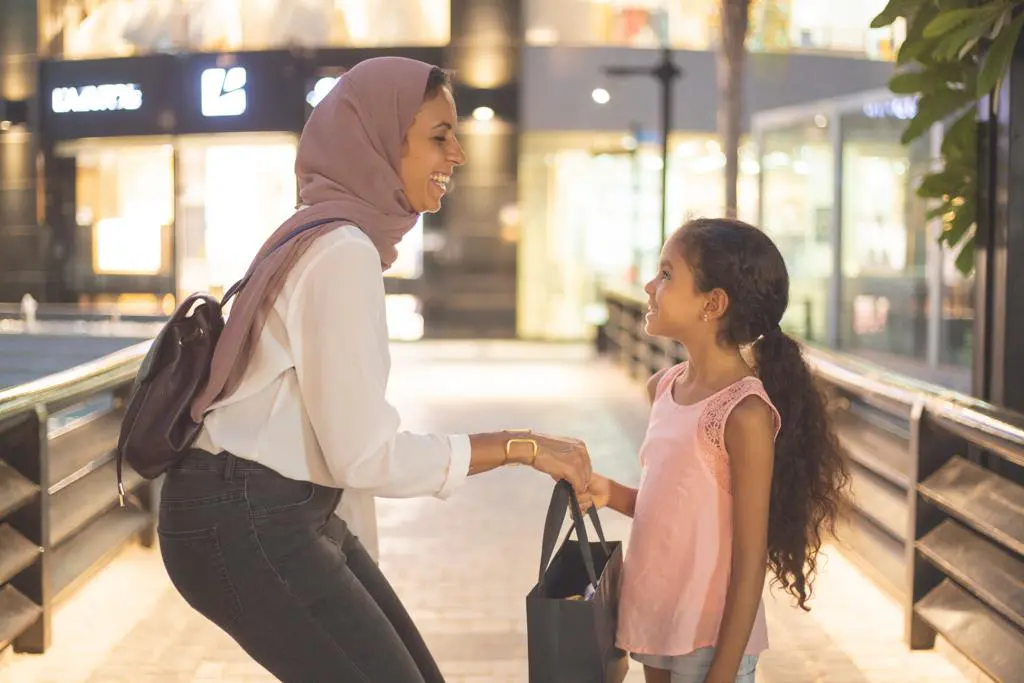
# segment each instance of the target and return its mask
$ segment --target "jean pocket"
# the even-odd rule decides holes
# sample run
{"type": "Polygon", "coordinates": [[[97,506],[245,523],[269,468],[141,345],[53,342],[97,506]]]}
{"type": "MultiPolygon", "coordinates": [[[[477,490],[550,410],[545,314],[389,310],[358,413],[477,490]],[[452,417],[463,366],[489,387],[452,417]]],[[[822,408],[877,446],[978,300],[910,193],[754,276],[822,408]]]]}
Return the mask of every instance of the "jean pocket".
{"type": "Polygon", "coordinates": [[[741,661],[737,676],[736,683],[755,683],[756,677],[756,670],[759,658],[757,655],[745,655],[741,661]]]}
{"type": "Polygon", "coordinates": [[[197,611],[223,628],[236,620],[241,615],[241,604],[231,579],[216,527],[204,529],[184,531],[172,531],[158,529],[162,559],[172,583],[185,600],[197,611]]]}
{"type": "Polygon", "coordinates": [[[246,475],[245,494],[251,516],[262,517],[293,511],[312,502],[316,494],[317,486],[307,481],[290,479],[274,472],[250,472],[246,475]]]}
{"type": "Polygon", "coordinates": [[[220,505],[240,502],[244,500],[244,491],[240,481],[226,481],[221,475],[212,472],[171,469],[165,477],[162,487],[160,502],[162,507],[171,510],[183,510],[215,507],[220,505]]]}

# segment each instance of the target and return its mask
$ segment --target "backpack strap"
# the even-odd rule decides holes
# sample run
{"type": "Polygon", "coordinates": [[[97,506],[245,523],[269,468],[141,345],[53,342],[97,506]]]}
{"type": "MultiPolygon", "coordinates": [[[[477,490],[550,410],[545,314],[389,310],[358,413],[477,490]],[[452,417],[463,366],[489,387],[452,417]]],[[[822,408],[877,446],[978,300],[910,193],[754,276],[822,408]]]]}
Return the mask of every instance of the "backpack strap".
{"type": "Polygon", "coordinates": [[[258,266],[267,258],[283,245],[307,231],[334,222],[344,222],[346,219],[336,217],[316,220],[299,226],[286,235],[260,258],[254,259],[245,275],[228,289],[220,302],[223,309],[230,299],[238,294],[251,278],[258,266]]]}

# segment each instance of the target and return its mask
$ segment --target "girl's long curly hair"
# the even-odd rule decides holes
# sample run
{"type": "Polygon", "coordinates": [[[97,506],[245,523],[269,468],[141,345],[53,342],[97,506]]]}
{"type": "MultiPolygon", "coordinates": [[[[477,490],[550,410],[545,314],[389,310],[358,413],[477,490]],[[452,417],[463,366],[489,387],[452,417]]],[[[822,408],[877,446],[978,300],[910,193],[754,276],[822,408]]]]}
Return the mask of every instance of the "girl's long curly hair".
{"type": "Polygon", "coordinates": [[[768,565],[777,584],[790,593],[804,611],[811,596],[819,549],[826,534],[834,533],[838,510],[847,493],[849,479],[845,459],[826,410],[826,402],[802,356],[800,345],[778,328],[789,299],[789,277],[783,257],[768,235],[752,226],[733,219],[696,219],[685,224],[671,238],[680,248],[681,254],[693,271],[697,288],[704,293],[721,288],[728,296],[728,306],[721,322],[720,344],[740,347],[753,344],[757,373],[781,417],[781,428],[776,441],[767,541],[768,565]]]}

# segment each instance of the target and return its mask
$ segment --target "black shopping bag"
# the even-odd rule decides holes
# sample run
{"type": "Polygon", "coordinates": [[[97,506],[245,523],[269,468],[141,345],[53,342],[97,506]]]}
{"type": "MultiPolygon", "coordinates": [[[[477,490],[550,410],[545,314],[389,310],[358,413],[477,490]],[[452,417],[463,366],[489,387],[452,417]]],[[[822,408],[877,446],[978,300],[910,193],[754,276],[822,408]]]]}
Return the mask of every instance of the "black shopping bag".
{"type": "Polygon", "coordinates": [[[526,598],[530,683],[622,683],[628,668],[626,653],[615,647],[615,639],[620,579],[623,559],[621,543],[606,541],[595,509],[588,511],[599,540],[590,544],[579,503],[571,486],[562,480],[554,487],[543,534],[539,581],[526,598]],[[555,556],[551,559],[567,509],[571,509],[573,525],[555,556]],[[570,539],[575,529],[577,540],[570,539]]]}

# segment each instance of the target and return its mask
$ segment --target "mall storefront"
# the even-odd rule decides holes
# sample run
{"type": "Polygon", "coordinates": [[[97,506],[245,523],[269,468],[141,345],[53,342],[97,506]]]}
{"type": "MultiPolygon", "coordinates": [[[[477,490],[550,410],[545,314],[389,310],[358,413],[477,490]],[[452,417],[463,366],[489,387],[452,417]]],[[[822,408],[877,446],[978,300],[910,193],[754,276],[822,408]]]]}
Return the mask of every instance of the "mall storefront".
{"type": "MultiPolygon", "coordinates": [[[[161,55],[119,59],[46,62],[41,67],[42,132],[46,197],[46,218],[65,257],[59,274],[67,298],[82,301],[157,300],[165,310],[192,291],[221,293],[242,275],[263,241],[293,210],[297,201],[294,166],[298,136],[309,113],[348,66],[370,55],[362,54],[319,62],[283,51],[223,54],[161,55]]],[[[415,281],[422,272],[423,221],[403,242],[402,259],[388,276],[415,281]]],[[[423,325],[412,320],[397,324],[396,336],[419,336],[423,325]]],[[[440,63],[442,50],[422,50],[418,57],[440,63]]],[[[409,308],[407,297],[399,294],[388,305],[409,308]]]]}
{"type": "MultiPolygon", "coordinates": [[[[724,214],[724,157],[717,128],[719,101],[714,43],[718,30],[718,1],[680,2],[676,0],[523,0],[525,31],[521,60],[522,84],[519,147],[519,187],[518,332],[521,337],[554,340],[588,340],[604,314],[599,293],[602,287],[635,287],[653,276],[660,248],[661,142],[660,86],[656,79],[641,74],[659,64],[660,52],[650,49],[667,42],[682,76],[673,86],[671,131],[667,147],[667,199],[665,229],[670,232],[689,218],[724,214]]],[[[847,95],[883,86],[891,76],[892,47],[900,40],[899,32],[871,30],[869,12],[881,10],[885,0],[871,0],[868,7],[839,0],[759,0],[752,5],[740,154],[738,216],[753,222],[757,217],[759,160],[748,113],[847,95]]]]}
{"type": "Polygon", "coordinates": [[[938,246],[939,222],[925,220],[929,205],[914,193],[922,175],[931,170],[931,160],[939,156],[940,129],[905,147],[899,138],[917,108],[913,98],[894,98],[887,90],[874,92],[754,115],[754,133],[761,172],[757,221],[778,244],[787,261],[791,279],[791,305],[783,326],[806,340],[861,357],[900,373],[970,393],[974,309],[973,279],[962,276],[954,266],[956,254],[938,246]]]}
{"type": "Polygon", "coordinates": [[[389,312],[401,310],[403,322],[390,325],[396,337],[509,337],[515,334],[516,251],[514,239],[518,97],[519,2],[500,0],[482,5],[475,0],[269,0],[240,3],[233,0],[49,0],[33,3],[0,0],[8,40],[0,42],[0,107],[18,116],[0,120],[0,301],[19,301],[26,292],[43,302],[142,300],[165,309],[186,293],[200,288],[216,292],[239,276],[258,245],[298,201],[292,172],[297,140],[313,104],[345,69],[373,56],[404,55],[452,69],[460,115],[460,139],[471,160],[456,173],[457,187],[438,214],[428,215],[403,241],[399,261],[386,278],[389,312]]]}
{"type": "MultiPolygon", "coordinates": [[[[721,0],[523,0],[525,9],[525,41],[533,45],[617,46],[635,48],[657,48],[665,44],[675,49],[694,50],[714,50],[720,34],[721,0]]],[[[901,21],[896,27],[870,28],[871,20],[885,8],[888,0],[750,0],[747,47],[753,53],[822,53],[878,60],[893,60],[903,33],[901,21]]]]}
{"type": "MultiPolygon", "coordinates": [[[[524,336],[563,339],[586,339],[603,315],[599,292],[605,286],[639,286],[655,272],[660,251],[661,171],[661,145],[635,131],[598,133],[533,133],[523,138],[520,155],[520,200],[523,214],[519,288],[520,308],[520,331],[524,336]]],[[[724,156],[715,134],[692,132],[671,135],[668,177],[668,231],[690,218],[722,214],[724,156]]],[[[753,221],[756,212],[757,164],[754,148],[744,142],[740,153],[739,215],[753,221]]]]}

